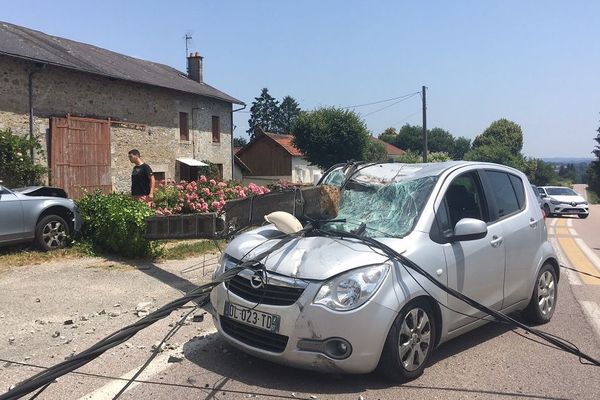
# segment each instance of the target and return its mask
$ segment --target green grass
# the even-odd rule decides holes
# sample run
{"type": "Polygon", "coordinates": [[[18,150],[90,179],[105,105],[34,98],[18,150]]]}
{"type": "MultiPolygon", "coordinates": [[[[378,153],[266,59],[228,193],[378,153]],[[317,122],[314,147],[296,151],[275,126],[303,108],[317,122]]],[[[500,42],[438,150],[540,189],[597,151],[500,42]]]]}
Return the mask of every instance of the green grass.
{"type": "Polygon", "coordinates": [[[219,248],[223,249],[227,243],[222,240],[216,242],[208,240],[202,240],[191,242],[181,241],[173,243],[169,243],[164,246],[163,255],[159,258],[164,260],[177,259],[183,259],[200,255],[211,252],[219,251],[219,248]]]}

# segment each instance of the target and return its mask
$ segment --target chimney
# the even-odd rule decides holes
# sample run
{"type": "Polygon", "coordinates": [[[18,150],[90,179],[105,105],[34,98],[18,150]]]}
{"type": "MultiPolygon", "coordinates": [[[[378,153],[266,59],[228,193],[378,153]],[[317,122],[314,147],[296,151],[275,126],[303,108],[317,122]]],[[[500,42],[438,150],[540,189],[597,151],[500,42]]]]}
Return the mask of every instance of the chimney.
{"type": "Polygon", "coordinates": [[[187,70],[189,78],[198,82],[202,83],[203,81],[202,63],[203,57],[200,56],[198,52],[194,52],[196,53],[191,53],[187,59],[187,70]]]}

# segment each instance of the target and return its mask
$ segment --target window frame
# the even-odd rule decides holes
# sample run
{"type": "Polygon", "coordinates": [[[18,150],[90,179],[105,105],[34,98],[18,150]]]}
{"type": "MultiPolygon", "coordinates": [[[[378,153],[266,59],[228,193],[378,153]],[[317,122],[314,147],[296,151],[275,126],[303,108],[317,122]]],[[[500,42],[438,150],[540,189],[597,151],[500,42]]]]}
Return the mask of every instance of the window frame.
{"type": "Polygon", "coordinates": [[[499,222],[525,211],[527,203],[527,196],[526,192],[524,193],[525,201],[522,207],[510,213],[499,216],[499,211],[496,199],[495,192],[492,186],[490,179],[487,174],[489,172],[503,173],[507,176],[518,206],[519,204],[518,197],[516,193],[510,177],[512,174],[523,182],[520,177],[510,172],[501,169],[485,168],[481,175],[484,186],[484,190],[489,193],[488,200],[490,203],[490,216],[491,220],[489,225],[499,222]]]}
{"type": "Polygon", "coordinates": [[[220,122],[220,117],[218,116],[213,115],[211,120],[212,122],[212,128],[211,126],[212,134],[212,143],[221,143],[220,122]]]}
{"type": "Polygon", "coordinates": [[[188,142],[190,141],[189,136],[190,131],[189,126],[189,114],[186,112],[179,112],[179,138],[180,142],[188,142]]]}

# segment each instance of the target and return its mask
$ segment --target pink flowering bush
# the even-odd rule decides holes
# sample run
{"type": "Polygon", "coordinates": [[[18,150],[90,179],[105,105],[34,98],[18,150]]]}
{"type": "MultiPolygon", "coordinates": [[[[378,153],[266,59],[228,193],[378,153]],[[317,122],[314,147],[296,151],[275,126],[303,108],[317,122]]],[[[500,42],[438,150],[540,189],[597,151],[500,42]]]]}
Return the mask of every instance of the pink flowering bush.
{"type": "Polygon", "coordinates": [[[173,180],[162,181],[158,183],[152,199],[148,198],[142,199],[159,215],[166,215],[195,213],[220,212],[223,208],[227,200],[242,199],[249,196],[265,194],[271,192],[268,188],[250,183],[246,188],[235,181],[218,181],[214,179],[208,179],[204,176],[200,176],[199,180],[190,182],[182,181],[178,183],[173,180]]]}

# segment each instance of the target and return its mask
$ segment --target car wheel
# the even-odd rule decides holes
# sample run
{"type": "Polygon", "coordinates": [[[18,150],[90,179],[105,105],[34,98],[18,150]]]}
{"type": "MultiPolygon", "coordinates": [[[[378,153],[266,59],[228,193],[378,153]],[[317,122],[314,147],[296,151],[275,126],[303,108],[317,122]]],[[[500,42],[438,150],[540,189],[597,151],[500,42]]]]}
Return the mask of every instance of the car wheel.
{"type": "Polygon", "coordinates": [[[556,273],[552,265],[548,264],[544,264],[537,277],[530,302],[525,310],[524,315],[529,322],[536,324],[543,324],[549,322],[554,312],[557,300],[558,292],[556,273]]]}
{"type": "Polygon", "coordinates": [[[400,382],[405,382],[416,378],[422,374],[434,348],[436,337],[436,323],[434,315],[428,303],[422,300],[417,300],[406,305],[398,315],[388,334],[377,370],[386,378],[400,382]]]}
{"type": "Polygon", "coordinates": [[[35,240],[37,245],[41,250],[46,251],[64,248],[68,243],[69,234],[70,234],[68,225],[64,219],[57,215],[49,215],[42,218],[38,223],[36,227],[36,233],[35,240]]]}
{"type": "Polygon", "coordinates": [[[550,211],[550,209],[548,205],[549,204],[544,204],[543,208],[545,213],[547,217],[551,217],[552,215],[550,211]]]}
{"type": "Polygon", "coordinates": [[[590,215],[588,214],[578,214],[578,216],[580,219],[584,219],[588,217],[590,215]]]}

